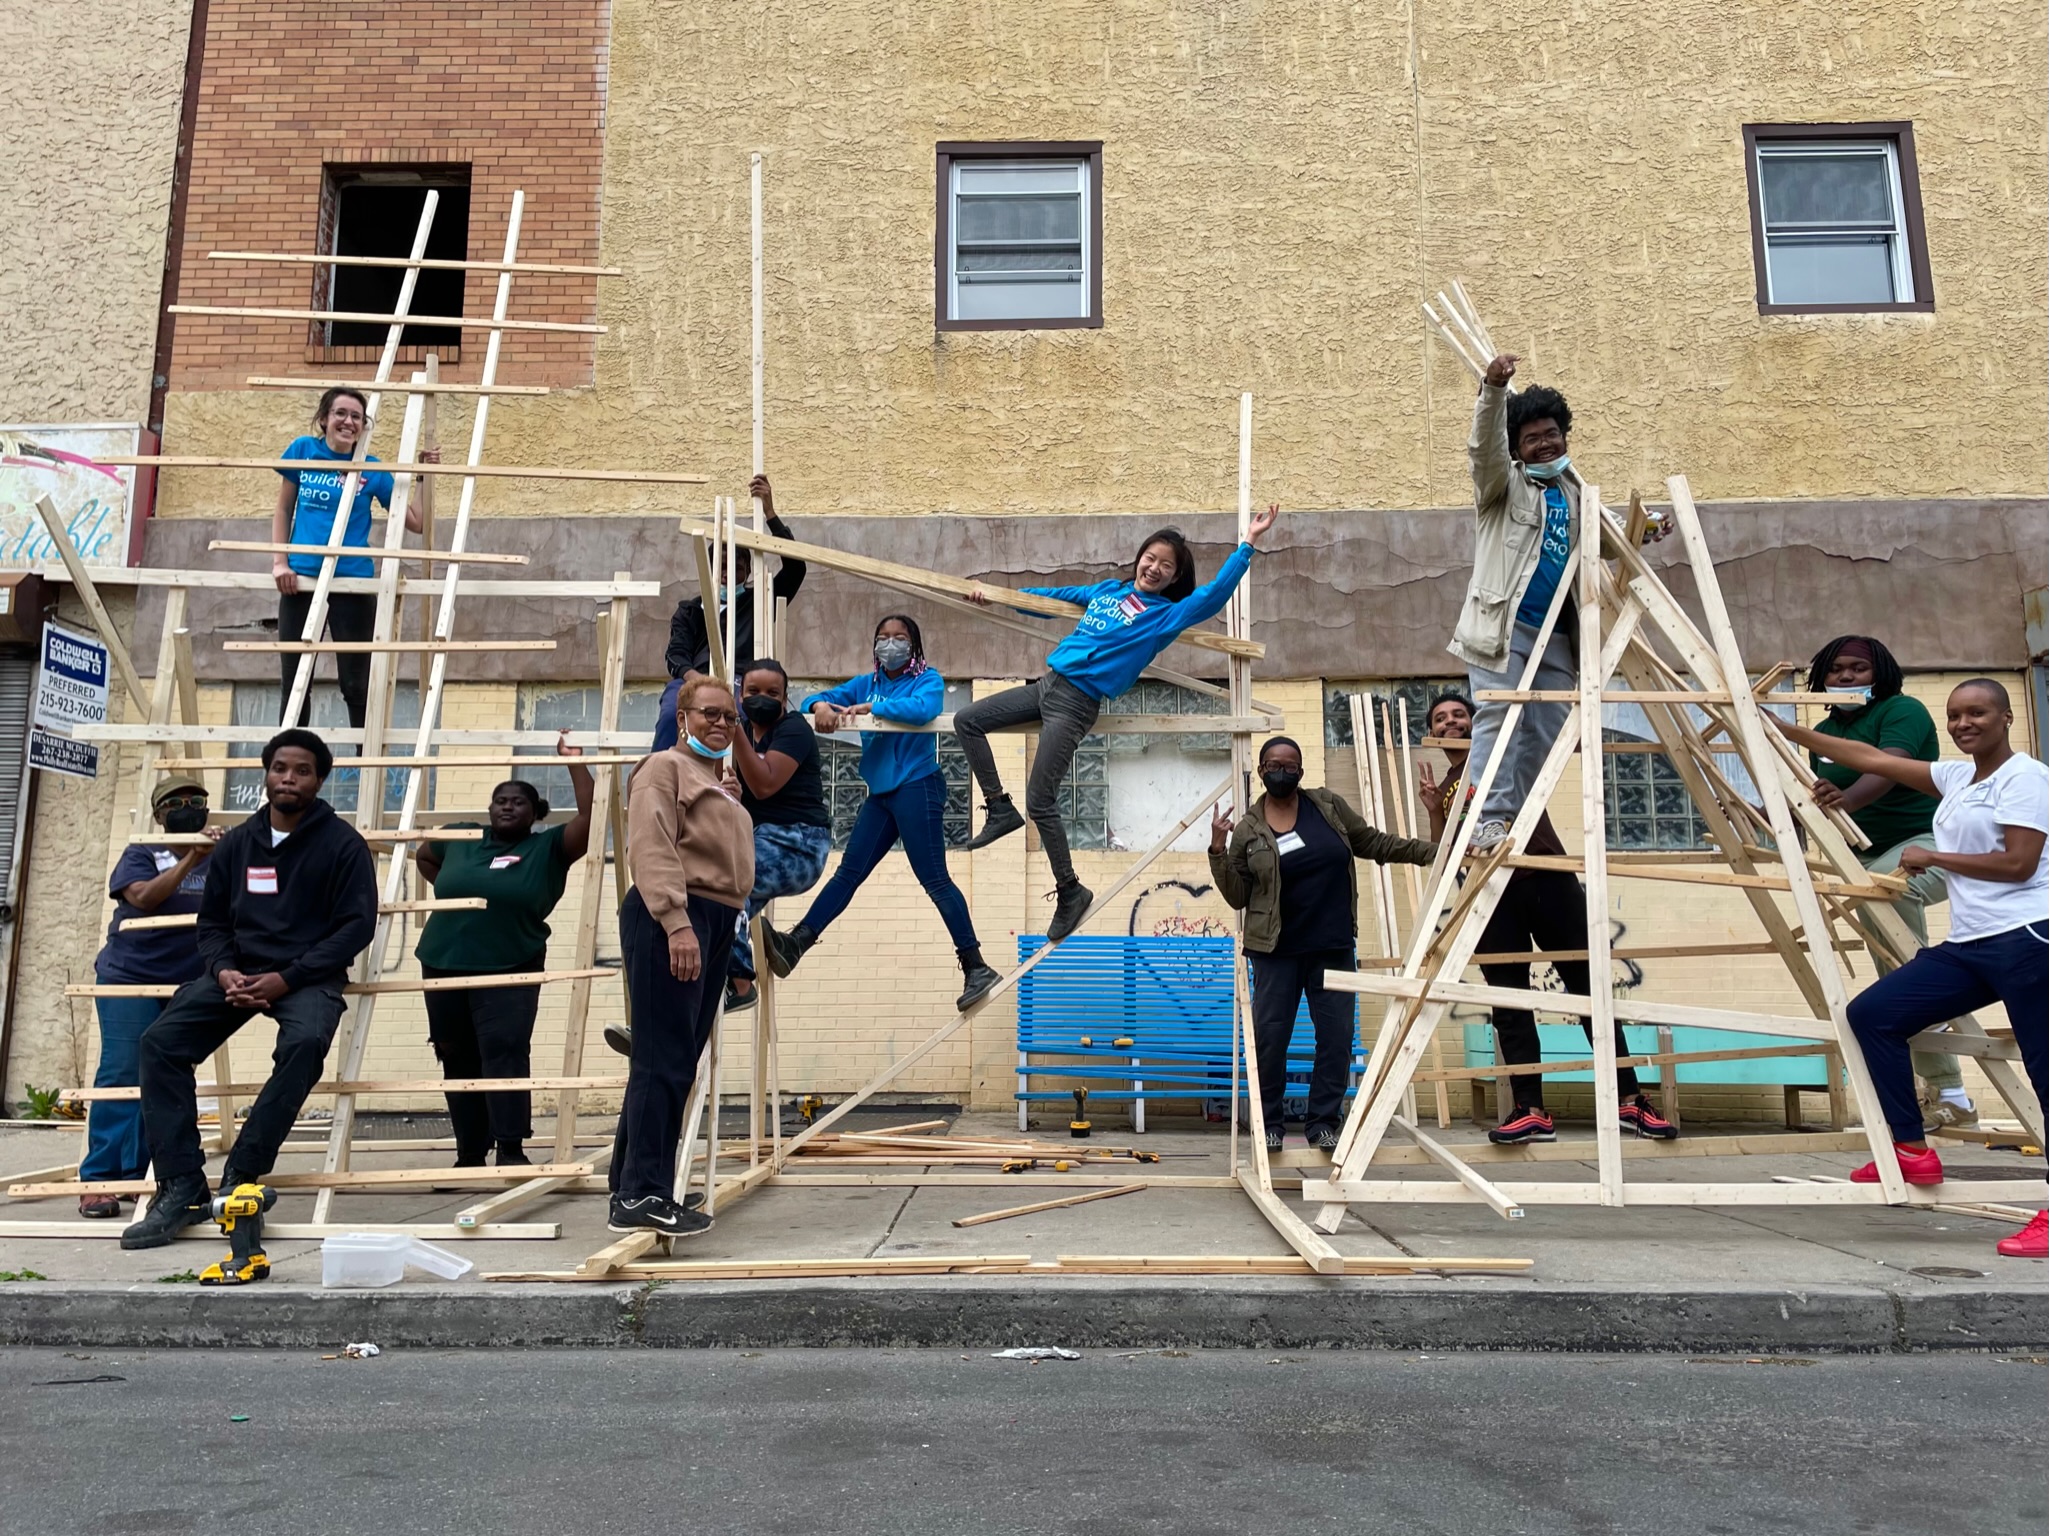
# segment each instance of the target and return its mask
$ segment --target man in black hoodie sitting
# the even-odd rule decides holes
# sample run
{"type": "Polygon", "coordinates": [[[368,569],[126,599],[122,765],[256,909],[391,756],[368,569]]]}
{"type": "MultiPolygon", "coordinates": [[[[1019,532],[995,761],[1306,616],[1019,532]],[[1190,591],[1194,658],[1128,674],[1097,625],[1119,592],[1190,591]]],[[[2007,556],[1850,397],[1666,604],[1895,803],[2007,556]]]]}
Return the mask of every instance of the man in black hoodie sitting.
{"type": "Polygon", "coordinates": [[[197,1120],[194,1068],[260,1011],[279,1026],[273,1068],[227,1158],[221,1189],[261,1179],[271,1168],[321,1070],[345,1007],[342,989],[349,965],[374,936],[377,900],[373,861],[364,839],[317,796],[334,756],[318,735],[291,728],[272,737],[263,750],[266,808],[221,838],[210,862],[198,916],[197,941],[207,974],[181,988],[141,1038],[139,1072],[145,1131],[159,1186],[148,1213],[121,1235],[123,1249],[151,1248],[170,1243],[183,1228],[208,1219],[211,1200],[197,1120]]]}

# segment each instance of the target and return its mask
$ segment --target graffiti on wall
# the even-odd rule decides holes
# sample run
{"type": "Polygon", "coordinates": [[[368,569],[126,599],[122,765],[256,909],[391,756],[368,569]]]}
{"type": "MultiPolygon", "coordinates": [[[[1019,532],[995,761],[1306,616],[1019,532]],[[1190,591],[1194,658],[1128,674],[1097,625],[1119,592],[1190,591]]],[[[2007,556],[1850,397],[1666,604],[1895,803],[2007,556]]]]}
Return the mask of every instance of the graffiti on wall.
{"type": "Polygon", "coordinates": [[[1170,937],[1228,937],[1232,931],[1230,920],[1215,913],[1213,903],[1203,900],[1213,895],[1214,886],[1168,878],[1145,889],[1132,902],[1127,931],[1130,936],[1170,937]]]}

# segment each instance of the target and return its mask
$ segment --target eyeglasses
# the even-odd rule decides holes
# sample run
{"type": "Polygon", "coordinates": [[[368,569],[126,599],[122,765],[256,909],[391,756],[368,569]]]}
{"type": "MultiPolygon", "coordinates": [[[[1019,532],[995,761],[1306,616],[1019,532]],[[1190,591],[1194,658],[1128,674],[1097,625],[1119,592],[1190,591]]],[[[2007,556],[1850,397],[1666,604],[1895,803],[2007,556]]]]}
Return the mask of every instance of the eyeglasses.
{"type": "Polygon", "coordinates": [[[738,722],[739,716],[735,711],[728,709],[704,709],[689,705],[688,712],[698,716],[710,723],[732,725],[738,722]]]}
{"type": "Polygon", "coordinates": [[[186,808],[191,807],[205,808],[209,805],[206,795],[182,795],[163,798],[155,803],[158,809],[186,808]]]}

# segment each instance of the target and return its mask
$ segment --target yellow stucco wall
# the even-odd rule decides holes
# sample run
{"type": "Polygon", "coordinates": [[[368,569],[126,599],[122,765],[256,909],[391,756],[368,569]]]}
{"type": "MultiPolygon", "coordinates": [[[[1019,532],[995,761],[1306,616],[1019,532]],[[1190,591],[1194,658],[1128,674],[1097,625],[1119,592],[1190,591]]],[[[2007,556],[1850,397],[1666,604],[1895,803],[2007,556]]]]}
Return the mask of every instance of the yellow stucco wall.
{"type": "MultiPolygon", "coordinates": [[[[1458,504],[1469,382],[1423,334],[1418,299],[1460,275],[1532,378],[1560,383],[1581,408],[1575,447],[1608,488],[1652,487],[1682,468],[1705,498],[2041,494],[2049,303],[2043,249],[2049,10],[2040,0],[1968,0],[1939,8],[1866,0],[1731,7],[1700,1],[1510,12],[1473,0],[1393,6],[1049,3],[1022,10],[873,0],[763,8],[621,0],[615,6],[601,248],[627,275],[602,285],[595,388],[494,405],[494,460],[703,468],[737,490],[748,460],[747,151],[766,152],[769,460],[791,504],[819,511],[1049,513],[1222,507],[1234,482],[1236,391],[1258,393],[1257,495],[1304,508],[1458,504]],[[1913,121],[1937,306],[1932,314],[1762,318],[1756,311],[1741,131],[1747,121],[1913,121]],[[932,307],[934,146],[939,140],[1103,140],[1106,323],[1101,330],[934,334],[932,307]]],[[[174,398],[168,432],[178,451],[250,450],[296,431],[303,401],[230,394],[174,398]]],[[[487,511],[673,506],[678,494],[497,485],[483,492],[487,511]]],[[[246,480],[180,475],[165,485],[177,511],[263,507],[246,480]]]]}
{"type": "Polygon", "coordinates": [[[0,203],[10,211],[0,226],[0,422],[145,421],[168,225],[191,0],[65,0],[0,8],[0,97],[10,104],[6,152],[0,155],[0,203]]]}

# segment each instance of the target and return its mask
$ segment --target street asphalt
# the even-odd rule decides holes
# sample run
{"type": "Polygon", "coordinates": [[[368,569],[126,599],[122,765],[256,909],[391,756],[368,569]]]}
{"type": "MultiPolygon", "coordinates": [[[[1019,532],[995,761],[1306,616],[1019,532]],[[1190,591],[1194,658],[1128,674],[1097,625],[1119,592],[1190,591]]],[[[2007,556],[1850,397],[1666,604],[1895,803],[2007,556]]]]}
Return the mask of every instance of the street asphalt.
{"type": "Polygon", "coordinates": [[[1465,1355],[1247,1351],[1085,1352],[1079,1361],[1011,1362],[977,1351],[406,1351],[358,1361],[291,1353],[0,1350],[0,1519],[39,1534],[305,1531],[327,1536],[673,1532],[1086,1536],[1329,1531],[1501,1536],[1623,1532],[2040,1535],[2049,1521],[2044,1424],[2049,1357],[1965,1354],[1895,1357],[1465,1355]]]}

